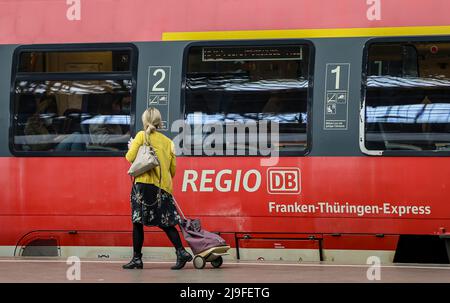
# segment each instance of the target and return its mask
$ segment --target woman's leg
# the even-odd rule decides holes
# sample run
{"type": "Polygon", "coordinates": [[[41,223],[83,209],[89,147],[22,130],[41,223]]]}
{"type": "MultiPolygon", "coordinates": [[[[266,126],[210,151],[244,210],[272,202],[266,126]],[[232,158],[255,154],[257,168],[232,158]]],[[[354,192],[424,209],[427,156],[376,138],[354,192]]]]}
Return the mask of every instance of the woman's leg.
{"type": "Polygon", "coordinates": [[[144,238],[144,232],[143,225],[139,223],[133,223],[133,250],[134,254],[132,259],[128,264],[124,265],[123,266],[124,269],[134,269],[136,268],[141,269],[143,268],[142,255],[142,250],[144,238]]]}
{"type": "Polygon", "coordinates": [[[161,227],[164,231],[170,240],[174,247],[178,250],[183,248],[182,244],[181,239],[177,230],[174,226],[169,226],[171,227],[161,227]]]}
{"type": "Polygon", "coordinates": [[[139,223],[133,223],[133,247],[134,255],[137,256],[142,256],[142,250],[144,239],[144,231],[143,224],[139,223]]]}
{"type": "Polygon", "coordinates": [[[181,239],[177,230],[174,226],[170,226],[172,227],[161,227],[161,229],[163,229],[175,248],[176,248],[176,254],[177,258],[176,265],[170,268],[176,270],[183,268],[187,262],[191,261],[193,259],[191,255],[184,248],[182,244],[181,239]]]}

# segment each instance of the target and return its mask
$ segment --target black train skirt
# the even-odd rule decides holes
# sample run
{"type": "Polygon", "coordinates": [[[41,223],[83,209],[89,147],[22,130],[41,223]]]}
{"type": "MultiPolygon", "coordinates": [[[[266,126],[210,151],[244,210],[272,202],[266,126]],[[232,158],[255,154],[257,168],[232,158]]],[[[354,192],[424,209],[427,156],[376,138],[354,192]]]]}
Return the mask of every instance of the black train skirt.
{"type": "Polygon", "coordinates": [[[158,187],[152,184],[139,183],[135,183],[132,188],[131,197],[132,223],[140,223],[146,226],[150,226],[167,227],[174,226],[181,223],[181,218],[178,212],[171,194],[161,189],[161,199],[158,201],[157,197],[159,189],[158,187]]]}

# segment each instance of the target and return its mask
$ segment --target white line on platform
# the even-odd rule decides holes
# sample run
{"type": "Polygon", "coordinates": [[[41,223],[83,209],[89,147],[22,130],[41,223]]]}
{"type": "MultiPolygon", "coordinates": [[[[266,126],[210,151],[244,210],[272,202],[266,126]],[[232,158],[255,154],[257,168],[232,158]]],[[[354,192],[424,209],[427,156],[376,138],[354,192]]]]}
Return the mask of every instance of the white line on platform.
{"type": "MultiPolygon", "coordinates": [[[[372,265],[344,264],[308,264],[286,263],[263,263],[241,262],[224,262],[224,264],[231,265],[237,265],[266,266],[286,266],[309,267],[345,267],[366,268],[372,265]]],[[[439,269],[450,270],[450,266],[431,266],[409,265],[380,265],[381,268],[411,269],[439,269]]],[[[27,259],[19,260],[1,260],[0,258],[0,263],[66,263],[66,260],[25,260],[27,259]]],[[[81,263],[92,263],[109,264],[107,263],[116,264],[123,264],[127,262],[126,260],[122,261],[104,260],[81,260],[81,263]]],[[[145,264],[171,264],[174,262],[168,261],[144,261],[145,264]]]]}

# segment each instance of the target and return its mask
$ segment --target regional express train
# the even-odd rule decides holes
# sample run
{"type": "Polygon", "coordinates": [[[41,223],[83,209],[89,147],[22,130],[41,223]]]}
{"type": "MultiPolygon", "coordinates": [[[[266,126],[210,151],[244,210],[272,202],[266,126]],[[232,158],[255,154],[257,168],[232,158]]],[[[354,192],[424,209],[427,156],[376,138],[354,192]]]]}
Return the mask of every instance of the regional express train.
{"type": "MultiPolygon", "coordinates": [[[[74,256],[100,258],[129,257],[131,251],[130,182],[124,157],[129,139],[141,129],[140,115],[147,106],[156,106],[163,115],[162,132],[175,140],[178,154],[174,193],[186,216],[200,218],[205,228],[221,234],[233,248],[231,258],[249,260],[329,261],[364,263],[369,256],[378,256],[384,262],[448,262],[446,247],[450,226],[450,47],[450,29],[441,18],[448,9],[439,10],[431,0],[432,20],[419,20],[425,27],[412,27],[404,20],[394,21],[396,7],[385,6],[380,18],[370,5],[356,6],[348,23],[339,18],[337,3],[322,7],[302,1],[250,1],[240,4],[240,11],[255,12],[254,16],[236,14],[232,3],[217,3],[205,8],[196,1],[185,1],[189,6],[138,1],[139,10],[124,6],[124,2],[110,0],[106,8],[98,1],[75,1],[67,7],[53,0],[39,17],[34,14],[41,2],[31,1],[7,1],[0,4],[4,22],[0,34],[0,171],[0,256],[74,256]],[[295,19],[299,5],[309,5],[311,18],[295,19]],[[373,25],[369,17],[372,8],[377,24],[373,25]],[[267,18],[273,13],[284,17],[267,18]]],[[[149,259],[171,257],[173,252],[163,233],[155,228],[147,228],[144,253],[149,259]]],[[[406,16],[416,16],[418,8],[405,3],[406,16]]]]}

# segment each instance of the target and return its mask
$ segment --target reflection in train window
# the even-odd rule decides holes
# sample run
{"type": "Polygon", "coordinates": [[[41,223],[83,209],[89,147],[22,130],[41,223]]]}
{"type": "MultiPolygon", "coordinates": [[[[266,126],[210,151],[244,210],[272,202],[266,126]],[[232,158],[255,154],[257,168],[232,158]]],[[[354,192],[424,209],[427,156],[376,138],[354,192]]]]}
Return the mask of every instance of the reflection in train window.
{"type": "MultiPolygon", "coordinates": [[[[17,152],[50,152],[54,154],[76,154],[90,152],[122,152],[127,150],[127,143],[130,137],[130,111],[132,99],[132,83],[131,74],[125,74],[120,76],[104,74],[98,78],[83,79],[85,74],[78,74],[77,79],[71,79],[71,73],[58,74],[57,79],[49,74],[30,75],[17,72],[14,85],[13,149],[17,152]]],[[[91,52],[87,52],[84,59],[81,52],[74,53],[77,61],[63,57],[69,61],[75,62],[83,68],[88,65],[93,66],[115,66],[113,58],[101,56],[97,58],[93,57],[91,52]]],[[[66,60],[59,60],[60,65],[54,62],[47,65],[54,65],[57,72],[68,71],[73,71],[73,64],[67,64],[66,60]]],[[[22,54],[19,59],[29,58],[22,54]]],[[[56,52],[52,52],[53,57],[58,57],[56,52]]],[[[24,62],[19,61],[19,65],[23,66],[24,62]]]]}
{"type": "Polygon", "coordinates": [[[365,114],[365,145],[368,150],[450,151],[450,42],[414,42],[409,43],[372,44],[369,48],[368,57],[368,75],[366,83],[365,114]]]}
{"type": "Polygon", "coordinates": [[[130,71],[130,62],[131,50],[124,50],[122,51],[85,51],[81,52],[75,51],[25,51],[20,53],[20,58],[18,68],[19,72],[33,73],[60,72],[123,72],[130,71]]]}
{"type": "Polygon", "coordinates": [[[309,70],[309,59],[310,53],[307,45],[241,46],[209,47],[197,46],[189,48],[187,67],[185,93],[185,122],[191,130],[188,136],[184,136],[184,153],[215,155],[265,155],[264,148],[269,147],[281,153],[303,154],[307,147],[307,138],[309,70]]]}

